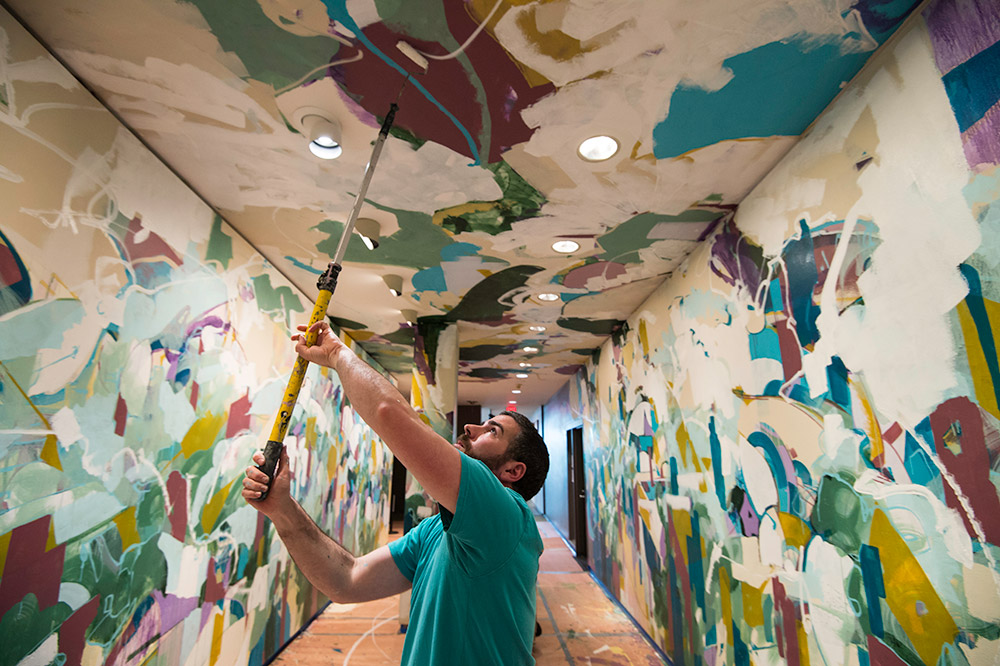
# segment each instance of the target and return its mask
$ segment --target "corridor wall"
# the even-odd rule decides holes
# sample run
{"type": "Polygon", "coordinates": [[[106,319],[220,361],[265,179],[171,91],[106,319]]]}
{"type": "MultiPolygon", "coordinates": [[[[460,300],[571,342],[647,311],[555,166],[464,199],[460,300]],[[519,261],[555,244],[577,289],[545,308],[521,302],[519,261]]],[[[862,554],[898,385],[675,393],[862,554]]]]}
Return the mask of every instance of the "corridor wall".
{"type": "Polygon", "coordinates": [[[676,664],[853,664],[993,664],[1000,655],[1000,367],[997,354],[1000,291],[1000,4],[986,0],[934,2],[875,57],[786,157],[600,351],[550,413],[567,409],[585,423],[591,568],[676,664]]]}
{"type": "MultiPolygon", "coordinates": [[[[5,12],[0,8],[0,645],[0,664],[261,664],[273,655],[326,601],[297,571],[270,524],[240,498],[240,480],[252,453],[265,442],[295,357],[287,337],[295,324],[306,321],[312,305],[157,159],[5,12]]],[[[387,518],[391,461],[389,452],[347,404],[335,374],[310,368],[288,436],[294,493],[323,529],[357,552],[374,548],[387,518]]]]}

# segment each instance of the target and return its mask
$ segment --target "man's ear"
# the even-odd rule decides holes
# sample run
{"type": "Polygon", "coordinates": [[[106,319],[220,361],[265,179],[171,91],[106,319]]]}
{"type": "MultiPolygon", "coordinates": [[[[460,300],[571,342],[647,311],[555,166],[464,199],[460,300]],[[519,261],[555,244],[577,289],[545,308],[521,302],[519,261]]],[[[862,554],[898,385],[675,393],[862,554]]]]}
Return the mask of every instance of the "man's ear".
{"type": "Polygon", "coordinates": [[[503,484],[507,485],[515,483],[523,477],[526,472],[526,467],[525,463],[511,460],[504,463],[501,469],[499,478],[503,484]]]}

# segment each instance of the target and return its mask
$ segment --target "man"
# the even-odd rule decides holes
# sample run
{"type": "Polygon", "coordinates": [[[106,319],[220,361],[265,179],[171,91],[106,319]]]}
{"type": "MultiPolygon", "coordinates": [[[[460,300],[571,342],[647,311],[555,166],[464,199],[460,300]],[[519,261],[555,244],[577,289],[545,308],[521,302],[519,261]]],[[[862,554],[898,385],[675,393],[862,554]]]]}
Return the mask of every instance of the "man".
{"type": "MultiPolygon", "coordinates": [[[[548,453],[534,426],[520,413],[506,411],[480,425],[467,425],[458,443],[450,444],[424,423],[389,382],[351,351],[322,321],[313,326],[318,335],[315,345],[307,348],[302,335],[294,336],[297,351],[304,359],[336,370],[353,407],[441,507],[440,513],[421,522],[401,539],[358,558],[324,534],[289,493],[288,455],[283,452],[266,500],[258,500],[269,478],[256,467],[247,467],[242,496],[271,519],[290,554],[306,577],[325,595],[340,603],[361,602],[397,594],[412,587],[410,622],[401,663],[418,665],[451,664],[534,664],[531,652],[535,622],[536,577],[543,545],[527,501],[541,488],[548,470],[548,453]]],[[[262,465],[264,457],[258,451],[253,460],[262,465]]]]}

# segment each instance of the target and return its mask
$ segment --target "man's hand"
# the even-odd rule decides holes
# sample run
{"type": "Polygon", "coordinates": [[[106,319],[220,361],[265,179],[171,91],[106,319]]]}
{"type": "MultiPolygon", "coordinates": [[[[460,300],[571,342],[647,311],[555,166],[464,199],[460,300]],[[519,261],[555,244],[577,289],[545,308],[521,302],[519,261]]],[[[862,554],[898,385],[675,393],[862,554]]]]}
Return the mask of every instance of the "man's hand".
{"type": "MultiPolygon", "coordinates": [[[[287,507],[291,499],[290,493],[291,475],[289,468],[289,458],[286,450],[282,449],[274,477],[271,481],[267,498],[263,500],[259,499],[263,491],[268,490],[268,476],[255,466],[247,467],[243,481],[242,496],[256,509],[273,520],[274,515],[287,507]]],[[[264,463],[264,457],[262,452],[258,451],[251,457],[258,466],[264,463]]]]}
{"type": "MultiPolygon", "coordinates": [[[[337,335],[335,335],[326,321],[319,321],[309,328],[308,332],[316,332],[317,336],[315,343],[310,346],[306,346],[305,335],[299,334],[292,336],[292,340],[296,342],[295,351],[307,361],[328,367],[334,368],[341,351],[347,348],[337,335]]],[[[307,332],[306,326],[301,325],[297,327],[299,331],[307,332]]]]}

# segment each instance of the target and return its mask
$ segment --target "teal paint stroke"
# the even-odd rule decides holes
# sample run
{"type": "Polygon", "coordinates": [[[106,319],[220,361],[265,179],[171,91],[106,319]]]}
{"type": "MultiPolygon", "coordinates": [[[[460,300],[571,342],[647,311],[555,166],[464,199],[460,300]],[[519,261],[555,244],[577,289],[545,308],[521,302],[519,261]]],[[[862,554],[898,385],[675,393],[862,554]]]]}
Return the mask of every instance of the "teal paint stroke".
{"type": "Polygon", "coordinates": [[[969,292],[965,301],[976,328],[981,347],[994,389],[994,397],[997,403],[1000,404],[1000,360],[998,360],[997,350],[992,327],[985,304],[979,273],[971,266],[967,264],[960,264],[959,269],[969,286],[969,292]]]}
{"type": "Polygon", "coordinates": [[[396,71],[410,80],[413,86],[423,94],[425,98],[437,107],[459,130],[466,139],[470,149],[470,154],[474,156],[474,162],[468,166],[480,166],[479,150],[470,133],[452,113],[447,109],[417,80],[411,77],[409,73],[386,55],[371,42],[364,34],[361,28],[350,15],[346,7],[346,0],[322,0],[327,9],[329,17],[341,23],[355,34],[358,40],[375,55],[396,71]]]}
{"type": "Polygon", "coordinates": [[[726,140],[756,137],[800,135],[864,63],[871,53],[841,53],[840,44],[826,44],[804,53],[797,44],[774,42],[725,60],[723,65],[733,72],[733,79],[719,91],[709,91],[691,86],[680,86],[671,97],[669,115],[653,129],[655,158],[670,158],[726,140]]]}
{"type": "Polygon", "coordinates": [[[63,337],[84,319],[84,307],[80,301],[73,299],[54,299],[33,307],[23,308],[14,316],[7,317],[0,321],[0,359],[8,362],[12,359],[26,357],[35,357],[39,350],[48,349],[63,349],[67,341],[63,337]]]}

